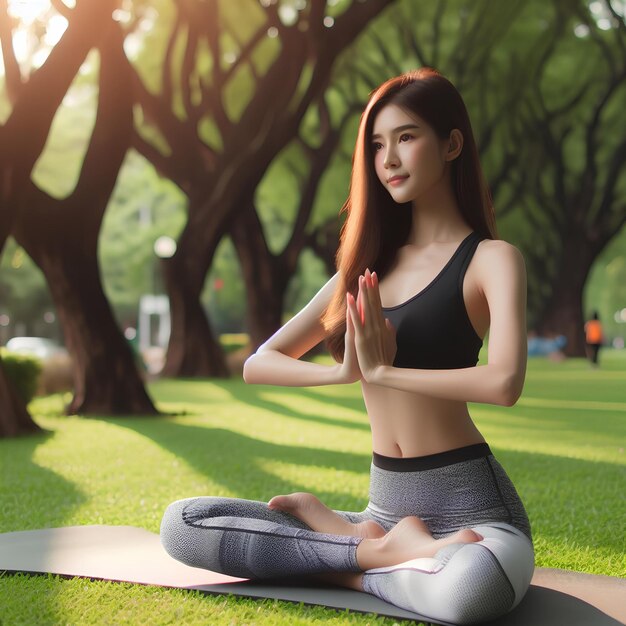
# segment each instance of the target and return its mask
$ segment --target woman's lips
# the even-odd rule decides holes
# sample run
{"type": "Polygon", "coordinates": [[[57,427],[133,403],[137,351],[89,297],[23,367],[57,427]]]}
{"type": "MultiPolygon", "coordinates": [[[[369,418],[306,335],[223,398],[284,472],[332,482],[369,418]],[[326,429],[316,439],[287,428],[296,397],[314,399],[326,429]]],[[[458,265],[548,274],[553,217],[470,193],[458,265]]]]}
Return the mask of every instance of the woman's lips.
{"type": "Polygon", "coordinates": [[[396,186],[404,182],[408,177],[409,176],[404,176],[400,177],[394,177],[390,179],[389,179],[388,183],[391,185],[396,186]]]}

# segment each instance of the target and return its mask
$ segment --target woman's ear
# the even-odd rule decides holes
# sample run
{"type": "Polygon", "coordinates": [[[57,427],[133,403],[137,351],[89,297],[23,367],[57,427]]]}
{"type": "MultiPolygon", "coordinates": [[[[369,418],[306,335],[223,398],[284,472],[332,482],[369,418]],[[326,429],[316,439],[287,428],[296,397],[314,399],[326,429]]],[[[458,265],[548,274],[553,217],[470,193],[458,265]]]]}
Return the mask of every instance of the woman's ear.
{"type": "Polygon", "coordinates": [[[446,160],[451,161],[458,157],[462,150],[463,144],[463,135],[459,129],[453,129],[450,133],[448,147],[448,151],[446,155],[446,160]]]}

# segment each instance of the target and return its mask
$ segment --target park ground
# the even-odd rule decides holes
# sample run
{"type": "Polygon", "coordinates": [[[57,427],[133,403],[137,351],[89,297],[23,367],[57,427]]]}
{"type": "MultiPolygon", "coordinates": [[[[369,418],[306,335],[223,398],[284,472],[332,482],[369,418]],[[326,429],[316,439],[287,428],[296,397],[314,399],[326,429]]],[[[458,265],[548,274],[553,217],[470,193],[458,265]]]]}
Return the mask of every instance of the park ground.
{"type": "MultiPolygon", "coordinates": [[[[151,383],[149,390],[165,417],[155,418],[68,417],[61,415],[67,396],[57,395],[34,399],[29,408],[44,434],[0,442],[0,532],[86,524],[134,525],[157,533],[163,511],[172,500],[195,495],[221,495],[267,501],[274,494],[311,490],[334,509],[362,510],[367,502],[371,441],[359,385],[298,388],[247,385],[236,376],[231,380],[162,380],[151,383]]],[[[623,529],[626,525],[623,490],[626,474],[626,351],[604,351],[600,369],[593,370],[582,358],[557,363],[543,359],[530,360],[524,393],[513,408],[470,404],[470,411],[495,454],[510,475],[526,505],[534,532],[537,566],[626,577],[623,549],[623,529]]],[[[179,590],[48,576],[0,575],[0,624],[257,624],[262,625],[357,624],[393,625],[397,620],[274,601],[258,601],[179,590]]]]}

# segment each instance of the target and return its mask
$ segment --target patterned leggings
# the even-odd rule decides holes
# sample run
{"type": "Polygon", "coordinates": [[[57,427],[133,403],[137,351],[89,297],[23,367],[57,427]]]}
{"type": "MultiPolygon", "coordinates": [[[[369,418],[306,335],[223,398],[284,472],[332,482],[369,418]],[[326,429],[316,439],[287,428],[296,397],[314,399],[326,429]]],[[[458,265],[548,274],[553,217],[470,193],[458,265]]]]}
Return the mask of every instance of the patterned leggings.
{"type": "MultiPolygon", "coordinates": [[[[374,453],[371,466],[369,503],[363,512],[335,511],[350,522],[374,520],[387,531],[404,517],[412,515],[423,519],[435,538],[445,537],[463,528],[473,528],[485,538],[478,543],[445,545],[433,558],[414,559],[403,564],[369,570],[363,576],[363,590],[393,604],[431,618],[461,624],[468,624],[495,618],[507,612],[519,603],[530,583],[534,567],[534,557],[530,527],[523,505],[511,481],[486,444],[476,444],[433,455],[410,458],[391,458],[374,453]]],[[[161,526],[161,543],[171,556],[189,565],[244,578],[269,578],[335,572],[360,572],[355,551],[362,538],[316,532],[300,520],[285,512],[269,509],[264,502],[230,498],[196,497],[173,502],[166,511],[161,526]]]]}

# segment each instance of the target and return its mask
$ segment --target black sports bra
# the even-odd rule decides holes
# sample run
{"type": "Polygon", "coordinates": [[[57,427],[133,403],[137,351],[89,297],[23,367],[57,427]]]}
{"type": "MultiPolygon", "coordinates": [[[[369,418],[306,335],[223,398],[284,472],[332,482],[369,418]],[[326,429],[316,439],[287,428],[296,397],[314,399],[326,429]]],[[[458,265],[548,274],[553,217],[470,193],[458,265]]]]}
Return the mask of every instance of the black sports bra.
{"type": "Polygon", "coordinates": [[[479,352],[483,342],[470,323],[463,297],[463,280],[466,270],[479,242],[484,238],[473,231],[460,244],[448,262],[434,279],[421,291],[400,305],[382,308],[384,317],[389,319],[396,330],[397,352],[393,363],[394,367],[422,369],[452,369],[476,366],[479,352]]]}

